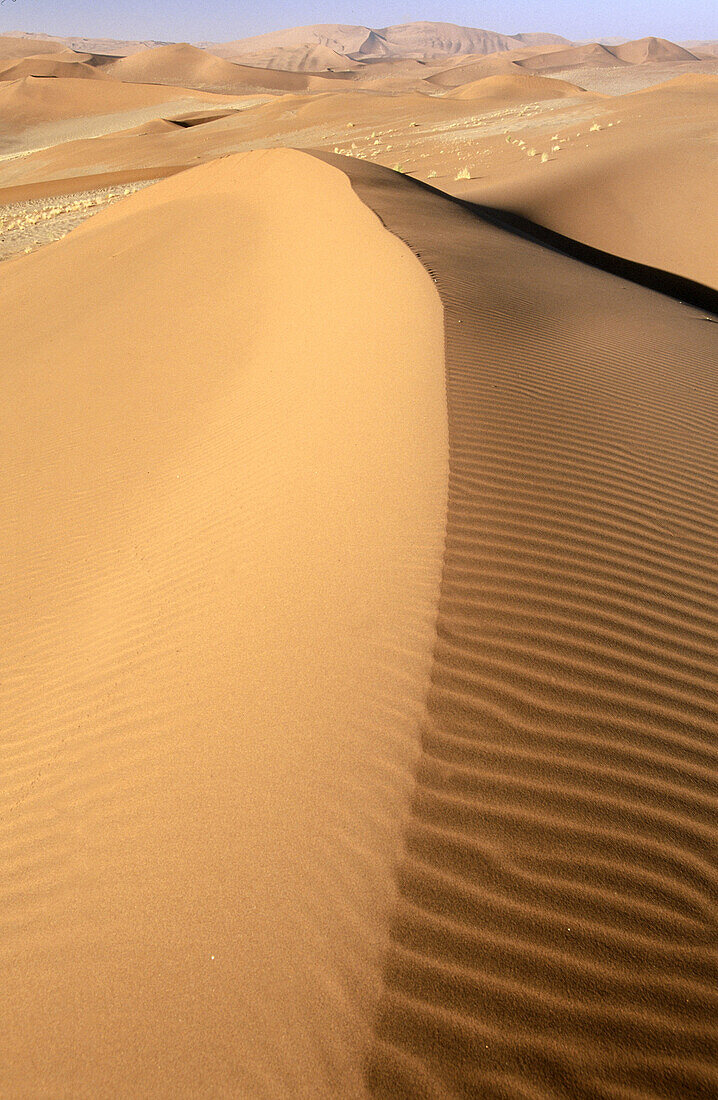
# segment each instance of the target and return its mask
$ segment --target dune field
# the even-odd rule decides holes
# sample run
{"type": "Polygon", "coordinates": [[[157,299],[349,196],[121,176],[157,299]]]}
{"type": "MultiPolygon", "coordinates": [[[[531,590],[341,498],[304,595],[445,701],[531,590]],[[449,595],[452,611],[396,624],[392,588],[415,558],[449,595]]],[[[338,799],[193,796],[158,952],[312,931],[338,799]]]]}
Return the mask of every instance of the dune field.
{"type": "Polygon", "coordinates": [[[9,1098],[228,1097],[255,1100],[680,1100],[718,1095],[718,798],[718,163],[715,156],[718,62],[710,44],[649,38],[615,45],[420,23],[378,29],[330,24],[222,43],[138,42],[0,34],[0,324],[5,386],[2,419],[3,626],[0,911],[0,1096],[9,1098]]]}

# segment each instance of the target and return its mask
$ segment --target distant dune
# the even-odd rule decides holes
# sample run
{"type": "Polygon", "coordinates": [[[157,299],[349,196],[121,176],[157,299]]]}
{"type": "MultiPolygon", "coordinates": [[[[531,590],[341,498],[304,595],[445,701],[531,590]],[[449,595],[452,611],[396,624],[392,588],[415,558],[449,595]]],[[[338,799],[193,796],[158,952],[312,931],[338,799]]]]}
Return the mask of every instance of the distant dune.
{"type": "Polygon", "coordinates": [[[388,27],[379,32],[397,54],[427,58],[467,54],[482,54],[513,49],[522,44],[509,36],[481,29],[463,27],[450,23],[419,22],[388,27]]]}
{"type": "Polygon", "coordinates": [[[682,47],[663,39],[653,38],[646,38],[610,46],[594,43],[577,46],[567,50],[528,58],[518,62],[524,67],[535,70],[550,69],[564,69],[577,66],[598,65],[642,64],[653,61],[698,61],[697,57],[682,47]]]}
{"type": "Polygon", "coordinates": [[[549,45],[572,46],[571,41],[561,36],[553,34],[540,32],[531,32],[527,33],[520,33],[513,36],[518,41],[528,46],[544,46],[549,45]]]}
{"type": "Polygon", "coordinates": [[[0,58],[7,58],[15,60],[27,56],[36,56],[40,54],[57,53],[67,52],[67,44],[61,40],[53,40],[35,37],[11,35],[0,35],[0,58]]]}
{"type": "Polygon", "coordinates": [[[359,50],[371,32],[369,27],[335,24],[318,24],[307,26],[303,26],[223,43],[200,43],[218,56],[227,57],[238,57],[244,54],[259,54],[266,55],[278,50],[312,47],[324,47],[340,54],[351,54],[359,50]]]}
{"type": "Polygon", "coordinates": [[[677,90],[683,92],[694,92],[700,95],[718,93],[718,74],[694,73],[686,73],[656,85],[630,94],[637,96],[642,95],[650,95],[664,91],[677,90]]]}
{"type": "Polygon", "coordinates": [[[122,59],[108,66],[108,70],[115,79],[146,84],[169,84],[238,94],[253,90],[289,91],[331,90],[335,86],[321,78],[299,72],[284,72],[237,65],[185,43],[147,50],[122,59]]]}
{"type": "MultiPolygon", "coordinates": [[[[543,56],[547,47],[525,47],[524,48],[510,51],[501,51],[477,57],[461,58],[446,68],[427,76],[430,83],[444,87],[454,87],[490,76],[506,74],[522,75],[523,70],[521,66],[522,61],[538,56],[543,56]]],[[[547,48],[551,50],[561,51],[561,45],[547,48]]]]}
{"type": "Polygon", "coordinates": [[[396,57],[396,51],[392,49],[391,45],[383,35],[374,31],[371,31],[361,46],[352,56],[358,60],[363,60],[390,59],[396,57]]]}
{"type": "Polygon", "coordinates": [[[17,80],[26,77],[44,77],[85,79],[100,80],[107,79],[107,75],[101,70],[91,66],[79,60],[56,60],[51,57],[27,57],[23,59],[5,62],[0,62],[0,81],[17,80]]]}
{"type": "Polygon", "coordinates": [[[215,55],[231,58],[253,53],[266,58],[275,52],[293,48],[324,47],[344,55],[359,58],[387,57],[425,59],[488,53],[521,48],[528,45],[568,44],[567,40],[552,34],[533,33],[514,36],[442,22],[416,22],[374,29],[368,27],[325,24],[302,27],[222,44],[204,43],[215,55]]]}
{"type": "Polygon", "coordinates": [[[570,49],[532,56],[517,62],[521,66],[527,69],[538,71],[553,69],[565,69],[581,66],[615,66],[629,63],[620,59],[612,50],[605,46],[597,43],[571,47],[570,49]]]}
{"type": "Polygon", "coordinates": [[[583,96],[587,94],[583,89],[568,82],[525,74],[518,73],[490,76],[461,86],[447,93],[447,98],[466,100],[506,102],[534,102],[571,97],[583,96]]]}
{"type": "Polygon", "coordinates": [[[228,85],[239,83],[239,72],[232,64],[186,43],[169,45],[142,51],[110,64],[106,69],[115,79],[145,84],[155,83],[189,87],[193,86],[228,85]]]}
{"type": "Polygon", "coordinates": [[[694,54],[673,42],[653,37],[648,37],[611,47],[611,52],[620,60],[633,64],[639,64],[651,61],[693,61],[698,60],[694,54]]]}
{"type": "Polygon", "coordinates": [[[60,51],[70,48],[82,52],[120,56],[124,56],[137,51],[168,44],[166,42],[150,40],[123,40],[100,38],[86,38],[75,36],[61,37],[46,35],[25,33],[18,37],[0,35],[0,56],[8,55],[18,57],[25,52],[36,54],[41,52],[60,51]],[[24,45],[24,49],[18,49],[17,44],[24,45]]]}
{"type": "Polygon", "coordinates": [[[351,72],[359,69],[360,65],[349,57],[324,46],[302,46],[283,48],[264,53],[241,55],[243,64],[291,72],[351,72]]]}
{"type": "Polygon", "coordinates": [[[127,84],[114,80],[85,80],[62,77],[52,79],[26,77],[13,81],[0,82],[0,110],[2,114],[1,132],[13,132],[27,126],[64,119],[104,114],[109,114],[186,97],[196,98],[199,94],[194,90],[169,86],[155,87],[151,85],[127,84]]]}

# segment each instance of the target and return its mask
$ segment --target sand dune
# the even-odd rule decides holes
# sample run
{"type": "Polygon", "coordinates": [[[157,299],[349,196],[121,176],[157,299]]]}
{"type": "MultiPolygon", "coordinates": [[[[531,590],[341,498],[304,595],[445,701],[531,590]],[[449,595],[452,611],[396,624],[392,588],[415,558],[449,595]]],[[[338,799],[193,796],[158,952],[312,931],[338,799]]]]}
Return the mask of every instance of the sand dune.
{"type": "Polygon", "coordinates": [[[49,57],[28,57],[23,59],[10,61],[0,64],[0,81],[16,80],[26,77],[65,78],[103,80],[108,78],[104,71],[77,60],[56,60],[49,57]]]}
{"type": "Polygon", "coordinates": [[[630,93],[634,96],[643,95],[650,95],[664,91],[669,91],[693,92],[701,96],[705,93],[714,94],[718,91],[718,74],[696,73],[686,73],[651,87],[630,93]]]}
{"type": "Polygon", "coordinates": [[[347,167],[358,193],[423,258],[445,300],[451,472],[446,546],[429,714],[399,880],[400,892],[369,1080],[374,1097],[709,1096],[716,1088],[716,894],[715,829],[718,625],[716,328],[698,311],[510,235],[407,180],[352,161],[347,167]]]}
{"type": "Polygon", "coordinates": [[[41,39],[9,35],[0,35],[0,58],[16,60],[26,56],[36,56],[42,52],[46,54],[56,52],[61,54],[67,51],[67,45],[59,40],[48,41],[41,39]]]}
{"type": "Polygon", "coordinates": [[[19,36],[0,36],[0,56],[13,56],[17,57],[27,54],[35,55],[41,52],[64,52],[68,50],[86,52],[92,55],[104,55],[123,56],[146,49],[167,44],[168,43],[152,40],[127,40],[73,36],[62,37],[43,34],[34,34],[24,33],[19,36]]]}
{"type": "Polygon", "coordinates": [[[642,64],[652,62],[671,62],[698,61],[697,57],[689,51],[678,45],[663,39],[650,37],[610,46],[594,43],[586,44],[525,59],[519,62],[523,67],[535,70],[553,69],[561,69],[587,65],[612,66],[623,64],[642,64]]]}
{"type": "MultiPolygon", "coordinates": [[[[524,71],[519,64],[524,60],[539,56],[547,56],[545,48],[527,47],[510,51],[499,51],[485,56],[468,58],[430,75],[427,79],[433,84],[449,87],[455,87],[490,76],[508,74],[520,74],[524,71]]],[[[547,52],[560,51],[562,47],[554,46],[547,52]]]]}
{"type": "Polygon", "coordinates": [[[277,91],[331,90],[334,86],[327,80],[304,73],[281,72],[237,65],[187,44],[179,44],[144,51],[122,59],[108,67],[114,79],[149,84],[181,85],[201,89],[243,92],[255,89],[277,91]]]}
{"type": "Polygon", "coordinates": [[[537,32],[529,32],[527,33],[520,33],[513,36],[520,42],[528,46],[537,46],[541,47],[549,45],[554,46],[568,47],[572,45],[571,41],[561,36],[549,33],[537,32]]]}
{"type": "Polygon", "coordinates": [[[493,102],[537,102],[544,100],[579,97],[587,94],[579,87],[568,82],[519,73],[486,77],[461,86],[447,93],[447,98],[493,102]]]}
{"type": "Polygon", "coordinates": [[[370,57],[389,56],[420,59],[468,54],[484,54],[499,50],[515,49],[524,45],[526,37],[554,41],[558,36],[542,35],[515,37],[477,28],[463,27],[452,23],[424,21],[373,29],[365,26],[333,24],[322,24],[300,27],[221,44],[207,42],[207,47],[219,56],[234,58],[253,53],[265,55],[287,49],[310,47],[328,48],[338,53],[354,57],[370,57]]]}
{"type": "Polygon", "coordinates": [[[357,59],[364,61],[369,60],[387,59],[395,56],[395,52],[385,37],[381,34],[374,31],[371,31],[361,46],[352,56],[357,59]]]}
{"type": "Polygon", "coordinates": [[[316,46],[328,48],[340,54],[350,54],[358,51],[370,33],[370,28],[363,26],[335,24],[317,24],[306,26],[302,26],[224,43],[203,43],[211,52],[223,57],[238,57],[249,54],[266,54],[281,50],[316,46]]]}
{"type": "MultiPolygon", "coordinates": [[[[113,113],[187,97],[206,99],[210,97],[189,89],[124,83],[112,79],[92,81],[61,77],[51,80],[33,77],[25,77],[15,81],[0,82],[0,110],[3,116],[0,128],[5,133],[20,130],[28,126],[64,119],[113,113]]],[[[218,101],[226,102],[228,97],[217,97],[218,101]]]]}
{"type": "Polygon", "coordinates": [[[465,27],[446,22],[413,22],[413,23],[391,26],[378,31],[396,54],[426,58],[473,54],[486,54],[501,50],[511,50],[523,44],[510,36],[482,29],[465,27]]]}
{"type": "Polygon", "coordinates": [[[115,79],[143,84],[160,83],[178,86],[215,85],[229,85],[239,83],[239,73],[232,64],[186,43],[153,48],[136,53],[111,64],[107,69],[115,79]]]}
{"type": "Polygon", "coordinates": [[[676,44],[666,40],[653,37],[649,37],[628,42],[612,47],[611,52],[621,60],[633,64],[639,64],[652,61],[694,61],[699,60],[693,53],[676,44]]]}
{"type": "Polygon", "coordinates": [[[416,754],[430,662],[443,537],[447,470],[442,311],[434,286],[419,263],[354,196],[344,175],[302,154],[280,151],[218,161],[128,197],[45,250],[4,264],[0,324],[15,350],[2,408],[4,500],[13,501],[1,527],[14,578],[3,590],[4,659],[2,800],[7,862],[2,873],[2,1095],[205,1095],[353,1097],[363,1095],[360,1056],[369,1040],[401,821],[416,754]]]}
{"type": "Polygon", "coordinates": [[[353,72],[360,68],[359,64],[348,57],[324,46],[299,46],[301,47],[277,49],[271,52],[242,56],[243,64],[295,72],[353,72]]]}
{"type": "Polygon", "coordinates": [[[715,91],[718,79],[692,76],[615,101],[625,123],[608,139],[606,130],[596,134],[592,148],[561,146],[561,154],[550,162],[550,172],[517,174],[512,177],[467,183],[456,190],[461,196],[522,215],[532,221],[604,251],[692,279],[718,289],[718,209],[714,200],[718,179],[715,157],[709,145],[699,139],[715,110],[715,91]],[[673,113],[680,120],[692,117],[694,130],[684,127],[670,129],[666,123],[673,113]],[[648,133],[640,124],[642,116],[654,120],[648,133]],[[635,112],[638,124],[631,126],[630,112],[635,112]]]}
{"type": "Polygon", "coordinates": [[[630,63],[620,59],[612,49],[597,43],[593,43],[559,51],[559,50],[544,54],[540,54],[520,60],[516,63],[525,68],[537,71],[552,69],[566,69],[579,66],[616,66],[630,63]]]}
{"type": "MultiPolygon", "coordinates": [[[[180,43],[137,52],[113,80],[107,58],[89,58],[105,80],[29,76],[0,81],[0,346],[4,347],[2,514],[0,814],[5,859],[0,860],[0,1097],[245,1097],[249,1100],[680,1100],[718,1095],[716,780],[718,717],[718,287],[715,130],[718,63],[683,59],[664,40],[570,47],[562,41],[406,60],[416,41],[447,51],[466,43],[466,28],[430,24],[393,28],[318,26],[264,39],[242,65],[180,43]],[[323,77],[300,65],[325,63],[330,53],[353,70],[323,77]],[[227,96],[173,85],[179,80],[226,89],[227,96]],[[295,71],[258,68],[286,58],[295,71]]],[[[86,66],[87,53],[31,56],[26,64],[86,66]]],[[[0,66],[24,65],[22,50],[0,66]]]]}

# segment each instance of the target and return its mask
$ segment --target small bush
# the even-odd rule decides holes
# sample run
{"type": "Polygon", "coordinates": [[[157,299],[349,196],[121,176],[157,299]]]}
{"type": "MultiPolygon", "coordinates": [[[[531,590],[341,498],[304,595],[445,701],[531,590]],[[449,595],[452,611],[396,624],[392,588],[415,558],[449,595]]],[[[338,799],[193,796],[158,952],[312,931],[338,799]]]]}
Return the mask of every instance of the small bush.
{"type": "Polygon", "coordinates": [[[470,171],[466,166],[459,171],[455,177],[455,181],[466,179],[471,179],[471,175],[470,171]]]}

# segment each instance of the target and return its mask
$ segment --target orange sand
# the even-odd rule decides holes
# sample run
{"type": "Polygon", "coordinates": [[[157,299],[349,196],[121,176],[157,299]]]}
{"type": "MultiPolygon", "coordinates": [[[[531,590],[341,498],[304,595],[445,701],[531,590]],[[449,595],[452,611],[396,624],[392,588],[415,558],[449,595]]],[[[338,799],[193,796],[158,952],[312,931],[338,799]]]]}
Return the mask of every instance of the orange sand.
{"type": "Polygon", "coordinates": [[[0,247],[38,251],[1,262],[3,547],[0,804],[6,860],[0,864],[1,1097],[181,1097],[544,1100],[551,1097],[669,1100],[718,1094],[716,775],[718,612],[718,450],[715,99],[718,62],[654,38],[616,48],[423,24],[380,29],[327,25],[209,49],[117,42],[127,62],[61,51],[62,41],[0,40],[1,65],[90,67],[105,79],[24,78],[0,82],[0,247]],[[606,251],[604,270],[539,245],[537,225],[606,251]],[[655,266],[650,290],[616,276],[621,257],[655,266]],[[120,183],[163,178],[138,193],[117,198],[120,183]],[[90,216],[108,183],[116,204],[90,216]],[[345,73],[313,74],[336,55],[345,73]],[[706,284],[677,290],[671,272],[706,284]]]}

